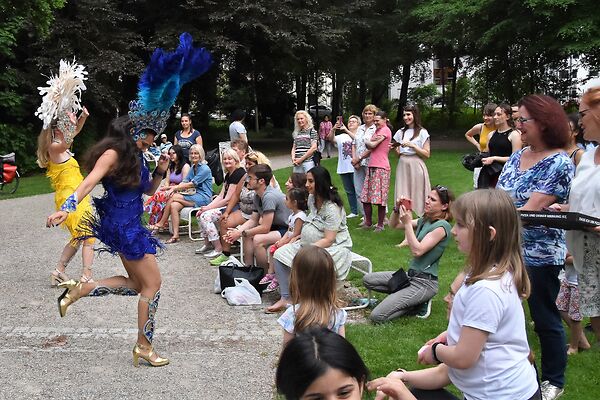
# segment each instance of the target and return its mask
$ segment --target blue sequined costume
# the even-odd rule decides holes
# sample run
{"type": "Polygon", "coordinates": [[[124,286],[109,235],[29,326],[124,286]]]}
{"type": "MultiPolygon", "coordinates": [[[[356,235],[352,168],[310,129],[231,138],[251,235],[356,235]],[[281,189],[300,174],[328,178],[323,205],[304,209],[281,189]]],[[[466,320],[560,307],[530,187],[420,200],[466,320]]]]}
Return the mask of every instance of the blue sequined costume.
{"type": "Polygon", "coordinates": [[[109,252],[113,254],[121,254],[128,260],[139,260],[146,254],[157,254],[157,248],[162,248],[160,242],[142,225],[141,218],[143,211],[142,195],[151,185],[147,163],[140,153],[141,165],[141,182],[139,186],[134,188],[125,188],[115,185],[111,177],[107,177],[101,180],[106,193],[101,197],[92,199],[96,209],[96,214],[87,224],[90,232],[86,237],[95,237],[105,245],[98,250],[109,252]]]}

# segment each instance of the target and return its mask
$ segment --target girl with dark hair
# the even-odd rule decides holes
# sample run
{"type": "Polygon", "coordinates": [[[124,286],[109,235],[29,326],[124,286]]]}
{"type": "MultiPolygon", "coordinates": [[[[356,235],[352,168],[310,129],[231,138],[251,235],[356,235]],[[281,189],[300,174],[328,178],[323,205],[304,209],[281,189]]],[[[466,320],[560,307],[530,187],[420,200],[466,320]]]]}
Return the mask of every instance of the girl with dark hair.
{"type": "Polygon", "coordinates": [[[375,123],[377,129],[371,139],[365,142],[366,146],[371,150],[367,173],[360,199],[363,205],[365,215],[365,219],[363,228],[368,229],[372,227],[372,204],[378,205],[378,220],[375,228],[375,232],[379,232],[384,230],[384,223],[389,189],[390,175],[390,167],[388,155],[391,139],[391,132],[387,125],[387,113],[380,111],[375,114],[375,123]]]}
{"type": "Polygon", "coordinates": [[[586,148],[586,141],[583,137],[583,132],[579,124],[579,117],[578,113],[573,113],[568,115],[570,132],[571,133],[569,142],[565,149],[565,150],[575,165],[576,166],[578,165],[584,152],[586,148]]]}
{"type": "Polygon", "coordinates": [[[360,400],[369,375],[369,371],[360,356],[351,344],[343,337],[325,328],[313,328],[299,334],[288,343],[281,354],[276,373],[276,384],[278,392],[284,396],[286,400],[338,398],[353,400],[360,400]]]}
{"type": "Polygon", "coordinates": [[[419,216],[423,215],[425,201],[431,189],[428,171],[424,161],[430,157],[430,136],[427,130],[422,127],[420,113],[418,107],[414,105],[409,105],[404,108],[403,117],[404,127],[396,132],[393,139],[397,145],[394,147],[399,159],[396,170],[395,187],[395,200],[404,197],[412,200],[414,207],[413,211],[419,216]]]}
{"type": "MultiPolygon", "coordinates": [[[[528,211],[540,211],[555,203],[563,203],[567,200],[574,172],[574,165],[563,149],[567,145],[570,135],[567,117],[560,104],[553,98],[543,95],[531,95],[521,98],[519,110],[521,116],[517,121],[517,127],[521,132],[522,139],[528,146],[512,154],[501,172],[497,186],[508,193],[519,210],[528,211]]],[[[535,324],[535,330],[540,340],[541,350],[542,390],[545,399],[556,399],[563,391],[567,358],[565,348],[566,338],[560,314],[555,303],[560,285],[558,274],[564,267],[566,255],[565,230],[538,225],[528,225],[523,226],[521,235],[524,258],[532,288],[531,295],[528,299],[531,316],[535,324]]]]}
{"type": "Polygon", "coordinates": [[[154,225],[160,221],[162,217],[164,209],[170,196],[168,196],[166,192],[169,188],[182,182],[183,179],[188,175],[190,168],[184,157],[182,148],[178,145],[172,145],[167,152],[170,160],[168,170],[164,181],[164,185],[160,187],[156,193],[145,202],[144,206],[144,210],[149,213],[149,226],[154,225]]]}
{"type": "Polygon", "coordinates": [[[58,300],[58,306],[61,317],[65,316],[69,307],[83,296],[104,296],[110,294],[130,296],[140,295],[137,320],[138,324],[138,334],[137,343],[133,349],[134,365],[137,365],[140,357],[153,366],[162,366],[169,363],[168,359],[160,357],[152,348],[155,322],[154,318],[160,297],[161,276],[156,260],[155,255],[160,245],[155,237],[141,225],[141,216],[143,212],[142,194],[152,195],[160,183],[167,170],[168,159],[166,155],[162,155],[151,179],[146,162],[142,155],[153,143],[156,134],[153,130],[145,129],[130,136],[133,126],[128,116],[124,116],[111,121],[108,136],[91,149],[87,165],[92,167],[88,175],[63,205],[61,210],[50,215],[47,220],[47,226],[55,226],[64,222],[79,200],[88,195],[100,181],[104,185],[105,193],[103,197],[94,199],[97,216],[89,221],[87,237],[96,237],[106,246],[103,250],[119,255],[129,276],[115,276],[95,282],[75,281],[71,280],[58,285],[65,290],[58,300]]]}
{"type": "Polygon", "coordinates": [[[302,228],[307,217],[305,212],[307,209],[307,194],[306,190],[303,186],[302,188],[293,188],[289,189],[286,195],[286,205],[291,211],[288,221],[288,230],[286,234],[269,247],[269,254],[271,257],[269,260],[269,268],[267,274],[261,279],[260,284],[268,284],[267,288],[262,292],[271,292],[278,288],[279,284],[275,274],[272,258],[273,253],[279,248],[290,242],[291,240],[300,235],[302,228]]]}
{"type": "Polygon", "coordinates": [[[333,258],[338,279],[345,279],[349,271],[352,258],[352,241],[348,229],[342,200],[336,188],[332,185],[330,174],[325,168],[318,166],[310,170],[307,174],[307,180],[306,187],[309,193],[308,204],[309,214],[304,224],[300,235],[293,239],[287,244],[275,251],[273,258],[276,275],[280,285],[281,299],[266,310],[273,313],[284,308],[290,303],[289,280],[291,272],[292,261],[302,246],[313,245],[326,249],[333,258]]]}
{"type": "MultiPolygon", "coordinates": [[[[465,133],[465,138],[476,147],[478,152],[488,152],[488,137],[490,133],[496,129],[494,119],[494,114],[497,107],[496,103],[489,103],[484,106],[483,113],[483,123],[479,123],[475,125],[465,133]],[[479,139],[474,139],[476,135],[479,139]]],[[[473,175],[473,187],[477,188],[478,179],[481,168],[475,168],[473,175]]]]}
{"type": "Polygon", "coordinates": [[[494,113],[494,120],[496,129],[488,135],[488,142],[489,156],[482,159],[483,166],[481,169],[478,180],[477,188],[494,188],[504,164],[508,161],[510,155],[521,149],[522,145],[520,132],[514,129],[514,123],[511,117],[512,111],[511,106],[507,104],[500,104],[496,109],[494,113]]]}
{"type": "Polygon", "coordinates": [[[176,132],[174,138],[174,144],[182,147],[184,154],[185,161],[189,163],[189,152],[192,145],[197,144],[203,147],[203,141],[200,132],[194,129],[192,124],[192,120],[190,114],[184,113],[181,117],[181,123],[182,129],[176,132]]]}

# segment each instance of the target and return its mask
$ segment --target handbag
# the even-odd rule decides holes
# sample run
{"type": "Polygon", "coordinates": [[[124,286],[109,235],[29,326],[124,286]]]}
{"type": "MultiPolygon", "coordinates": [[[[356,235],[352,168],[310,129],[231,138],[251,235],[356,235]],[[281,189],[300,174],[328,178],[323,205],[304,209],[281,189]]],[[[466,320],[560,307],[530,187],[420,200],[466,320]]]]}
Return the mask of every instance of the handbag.
{"type": "Polygon", "coordinates": [[[235,278],[243,278],[248,280],[251,285],[255,287],[258,292],[261,294],[268,284],[260,285],[259,283],[265,274],[263,268],[255,266],[247,266],[241,267],[232,262],[219,266],[219,277],[222,290],[228,287],[235,287],[235,278]]]}
{"type": "Polygon", "coordinates": [[[183,190],[179,192],[180,194],[185,195],[195,195],[196,193],[196,188],[188,188],[190,189],[183,190]]]}
{"type": "Polygon", "coordinates": [[[392,275],[388,282],[388,286],[390,293],[394,293],[407,287],[410,285],[410,279],[406,272],[401,268],[392,275]]]}
{"type": "Polygon", "coordinates": [[[322,153],[318,150],[313,153],[312,159],[315,165],[315,166],[319,166],[322,158],[322,153]]]}
{"type": "Polygon", "coordinates": [[[474,153],[467,154],[462,157],[462,164],[467,170],[473,171],[477,168],[483,167],[482,158],[489,157],[489,153],[485,152],[478,152],[474,153]]]}

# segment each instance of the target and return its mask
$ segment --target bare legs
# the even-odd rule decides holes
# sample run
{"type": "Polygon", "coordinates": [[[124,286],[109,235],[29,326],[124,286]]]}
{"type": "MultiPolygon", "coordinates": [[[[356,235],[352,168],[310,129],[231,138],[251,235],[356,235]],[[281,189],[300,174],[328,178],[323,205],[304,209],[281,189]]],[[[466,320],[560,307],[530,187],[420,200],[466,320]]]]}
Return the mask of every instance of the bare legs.
{"type": "MultiPolygon", "coordinates": [[[[248,247],[254,247],[254,252],[253,257],[257,258],[256,259],[256,265],[261,267],[264,269],[268,269],[269,265],[268,258],[268,247],[274,243],[281,238],[281,234],[277,231],[272,231],[265,234],[260,234],[256,235],[252,238],[247,239],[254,239],[249,244],[244,246],[244,250],[248,247]]],[[[244,255],[244,260],[246,263],[246,258],[244,255]]],[[[251,263],[245,265],[253,265],[251,263]]]]}
{"type": "Polygon", "coordinates": [[[169,215],[171,218],[171,223],[173,227],[173,235],[168,242],[178,241],[179,237],[179,230],[178,230],[180,218],[180,211],[185,207],[195,206],[195,203],[188,201],[179,193],[175,193],[172,197],[169,198],[163,211],[163,215],[156,225],[161,228],[166,228],[168,221],[169,215]]]}
{"type": "MultiPolygon", "coordinates": [[[[219,220],[219,224],[220,234],[222,238],[227,232],[228,228],[234,228],[242,224],[247,221],[239,210],[234,212],[229,215],[227,220],[225,221],[221,219],[219,220]]],[[[231,244],[221,239],[221,243],[223,252],[230,252],[231,248],[231,244]]]]}
{"type": "MultiPolygon", "coordinates": [[[[64,247],[57,265],[55,271],[52,272],[51,277],[51,283],[53,287],[60,283],[69,279],[66,273],[66,268],[69,263],[77,252],[79,248],[79,244],[77,242],[73,247],[73,242],[69,241],[64,247]]],[[[94,240],[89,240],[84,242],[82,250],[82,263],[83,267],[82,269],[81,280],[86,281],[84,282],[92,281],[92,269],[94,254],[94,248],[93,250],[94,240]]]]}

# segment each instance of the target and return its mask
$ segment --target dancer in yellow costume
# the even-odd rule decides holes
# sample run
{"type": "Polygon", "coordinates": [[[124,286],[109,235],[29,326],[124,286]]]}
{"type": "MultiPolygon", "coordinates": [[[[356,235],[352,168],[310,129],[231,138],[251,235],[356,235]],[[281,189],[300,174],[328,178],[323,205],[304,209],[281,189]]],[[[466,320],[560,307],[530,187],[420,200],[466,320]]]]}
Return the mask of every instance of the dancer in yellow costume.
{"type": "MultiPolygon", "coordinates": [[[[89,114],[86,108],[80,106],[79,99],[81,91],[86,89],[83,83],[86,72],[83,66],[61,60],[59,76],[52,76],[48,82],[50,86],[46,88],[39,88],[41,94],[45,94],[42,104],[36,113],[44,122],[44,126],[38,138],[37,162],[40,167],[47,169],[47,174],[55,191],[55,198],[56,210],[60,210],[61,205],[75,190],[83,180],[79,165],[69,150],[74,138],[81,130],[89,114]],[[81,116],[77,120],[74,113],[82,109],[81,116]]],[[[94,239],[90,238],[81,242],[76,239],[87,234],[82,221],[91,215],[92,211],[89,195],[78,204],[75,212],[70,213],[63,225],[70,232],[71,238],[64,248],[57,266],[51,274],[51,285],[56,287],[59,283],[70,280],[65,271],[68,264],[83,242],[82,254],[83,268],[80,280],[84,282],[92,282],[92,267],[94,255],[94,239]]]]}

